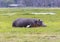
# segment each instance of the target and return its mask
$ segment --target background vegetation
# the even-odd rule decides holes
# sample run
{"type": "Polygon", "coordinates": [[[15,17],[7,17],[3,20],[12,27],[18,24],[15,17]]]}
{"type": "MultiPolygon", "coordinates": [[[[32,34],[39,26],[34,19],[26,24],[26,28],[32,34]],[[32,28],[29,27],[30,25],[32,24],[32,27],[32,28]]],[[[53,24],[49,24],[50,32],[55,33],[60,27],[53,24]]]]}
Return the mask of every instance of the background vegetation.
{"type": "Polygon", "coordinates": [[[29,9],[25,8],[27,9],[19,8],[0,8],[0,42],[60,42],[60,9],[42,9],[44,8],[40,9],[38,8],[36,9],[29,9]],[[35,18],[43,20],[43,22],[48,26],[46,27],[39,27],[29,28],[25,28],[23,27],[24,28],[17,27],[19,28],[15,27],[12,27],[12,24],[15,19],[17,19],[18,18],[35,18]],[[52,12],[57,14],[53,15],[47,14],[46,15],[40,14],[41,15],[36,15],[30,14],[33,12],[52,12]]]}

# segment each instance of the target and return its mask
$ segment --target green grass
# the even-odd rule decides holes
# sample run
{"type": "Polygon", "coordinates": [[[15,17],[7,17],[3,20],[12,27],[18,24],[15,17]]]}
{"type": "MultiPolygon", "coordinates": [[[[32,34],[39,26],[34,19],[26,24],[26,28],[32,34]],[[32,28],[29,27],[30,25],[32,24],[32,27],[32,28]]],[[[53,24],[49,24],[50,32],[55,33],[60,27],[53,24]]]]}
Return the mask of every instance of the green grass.
{"type": "Polygon", "coordinates": [[[0,8],[0,38],[0,42],[60,42],[60,9],[28,9],[14,8],[0,8]],[[12,27],[12,23],[15,19],[19,18],[35,18],[43,20],[43,22],[48,26],[46,27],[38,27],[30,28],[26,28],[22,27],[24,28],[18,27],[20,28],[12,27]],[[41,15],[43,14],[39,15],[31,15],[32,12],[54,12],[57,14],[53,15],[48,15],[50,14],[46,15],[41,15]],[[7,15],[1,15],[2,14],[11,14],[14,13],[16,14],[11,16],[7,15]],[[35,34],[37,36],[34,36],[35,34]],[[33,36],[31,36],[32,34],[33,36]],[[41,35],[41,36],[40,37],[40,35],[41,35]],[[42,36],[43,36],[43,37],[42,38],[42,36]],[[53,36],[54,36],[54,37],[53,38],[53,36]]]}

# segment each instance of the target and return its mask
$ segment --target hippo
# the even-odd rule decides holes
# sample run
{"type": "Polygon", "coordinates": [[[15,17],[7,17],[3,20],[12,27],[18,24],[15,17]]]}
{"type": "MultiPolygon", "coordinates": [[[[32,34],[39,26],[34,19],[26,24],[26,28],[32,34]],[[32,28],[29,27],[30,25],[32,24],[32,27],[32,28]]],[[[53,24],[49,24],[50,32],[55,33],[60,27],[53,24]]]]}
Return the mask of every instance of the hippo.
{"type": "Polygon", "coordinates": [[[14,19],[12,26],[15,27],[38,27],[42,26],[44,27],[47,26],[43,23],[44,22],[39,19],[31,18],[19,18],[15,20],[14,19]]]}

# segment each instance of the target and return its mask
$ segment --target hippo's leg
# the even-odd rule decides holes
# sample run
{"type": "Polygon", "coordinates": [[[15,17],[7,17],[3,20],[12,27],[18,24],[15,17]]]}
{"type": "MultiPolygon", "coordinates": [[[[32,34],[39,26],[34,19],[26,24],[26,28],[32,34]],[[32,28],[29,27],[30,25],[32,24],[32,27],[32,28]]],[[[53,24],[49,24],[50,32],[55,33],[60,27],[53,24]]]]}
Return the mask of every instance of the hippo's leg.
{"type": "Polygon", "coordinates": [[[32,26],[30,25],[25,26],[28,28],[32,26]]]}

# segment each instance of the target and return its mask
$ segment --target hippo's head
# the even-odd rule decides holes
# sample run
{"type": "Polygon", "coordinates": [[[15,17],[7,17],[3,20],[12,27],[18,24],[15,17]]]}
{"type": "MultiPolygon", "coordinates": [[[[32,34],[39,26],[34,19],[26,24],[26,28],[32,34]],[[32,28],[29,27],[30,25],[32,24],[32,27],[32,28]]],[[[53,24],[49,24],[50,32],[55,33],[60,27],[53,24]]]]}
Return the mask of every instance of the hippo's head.
{"type": "Polygon", "coordinates": [[[40,19],[36,21],[35,20],[36,26],[40,26],[45,27],[47,26],[42,22],[44,21],[41,21],[40,19]]]}

